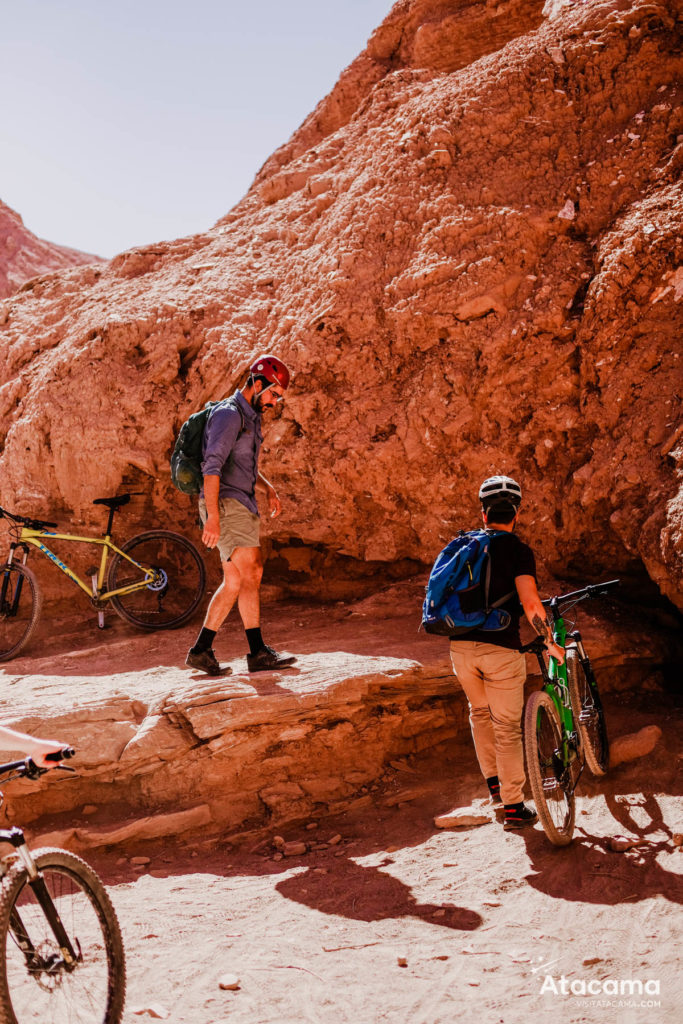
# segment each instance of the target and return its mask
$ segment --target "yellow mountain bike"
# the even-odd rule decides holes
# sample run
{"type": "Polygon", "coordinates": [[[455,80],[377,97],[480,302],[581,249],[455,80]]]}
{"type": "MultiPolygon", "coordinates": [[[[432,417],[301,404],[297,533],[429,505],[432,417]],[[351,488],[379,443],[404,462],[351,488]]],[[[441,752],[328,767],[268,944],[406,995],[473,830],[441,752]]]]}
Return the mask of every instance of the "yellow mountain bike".
{"type": "Polygon", "coordinates": [[[183,536],[166,530],[153,530],[135,536],[120,548],[111,539],[113,521],[116,510],[130,501],[131,493],[96,499],[93,504],[106,506],[110,511],[105,535],[101,537],[84,536],[55,532],[57,524],[11,513],[0,507],[0,517],[9,521],[11,541],[7,562],[0,570],[0,662],[15,657],[29,641],[36,627],[42,607],[42,593],[36,576],[26,564],[31,547],[41,552],[81,589],[87,594],[98,615],[98,626],[104,628],[104,608],[108,602],[123,619],[141,629],[152,630],[175,628],[187,621],[197,608],[205,592],[206,579],[203,561],[195,546],[183,536]],[[103,548],[99,565],[90,570],[90,585],[46,546],[46,539],[96,545],[103,548]]]}

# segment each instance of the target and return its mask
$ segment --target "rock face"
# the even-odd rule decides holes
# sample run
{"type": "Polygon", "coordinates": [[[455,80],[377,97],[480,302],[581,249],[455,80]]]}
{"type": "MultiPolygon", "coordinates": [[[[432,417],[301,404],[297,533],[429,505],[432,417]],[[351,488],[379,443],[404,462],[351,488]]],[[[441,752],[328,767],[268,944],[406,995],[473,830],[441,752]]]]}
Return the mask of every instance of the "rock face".
{"type": "Polygon", "coordinates": [[[649,579],[683,609],[683,492],[680,485],[683,439],[680,423],[681,199],[680,21],[675,3],[592,0],[580,4],[516,0],[493,5],[456,0],[400,0],[327,98],[263,168],[243,201],[206,234],[123,253],[108,264],[44,277],[0,306],[1,502],[37,514],[92,519],[91,499],[124,486],[145,492],[137,518],[190,525],[192,506],[171,491],[167,459],[176,429],[190,411],[242,383],[248,359],[263,349],[277,351],[294,369],[294,386],[266,436],[263,470],[277,482],[286,511],[270,528],[270,575],[306,592],[333,595],[355,578],[397,576],[427,564],[456,527],[477,523],[476,487],[490,473],[507,472],[523,480],[525,526],[549,571],[582,579],[621,574],[641,589],[649,579]]]}
{"type": "Polygon", "coordinates": [[[9,296],[29,280],[39,275],[69,267],[101,262],[99,257],[87,254],[40,239],[26,228],[20,215],[0,200],[0,299],[9,296]]]}

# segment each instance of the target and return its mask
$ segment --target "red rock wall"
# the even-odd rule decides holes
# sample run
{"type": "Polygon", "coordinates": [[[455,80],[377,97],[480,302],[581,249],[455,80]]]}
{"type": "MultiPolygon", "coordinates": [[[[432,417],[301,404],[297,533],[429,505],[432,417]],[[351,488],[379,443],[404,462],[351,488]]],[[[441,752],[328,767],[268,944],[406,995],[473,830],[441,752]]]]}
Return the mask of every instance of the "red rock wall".
{"type": "Polygon", "coordinates": [[[262,169],[245,199],[208,233],[122,254],[108,264],[51,275],[0,306],[1,502],[11,507],[91,518],[91,498],[131,485],[147,494],[137,509],[137,522],[191,524],[190,504],[170,489],[167,458],[177,425],[199,404],[236,387],[251,356],[263,349],[277,350],[296,371],[291,394],[268,433],[263,468],[280,488],[286,512],[268,527],[277,565],[308,588],[371,568],[377,583],[384,573],[428,562],[457,526],[477,522],[476,487],[486,474],[508,471],[525,483],[525,526],[550,572],[587,578],[620,573],[642,580],[644,568],[663,593],[683,608],[680,397],[681,221],[680,4],[619,0],[498,4],[401,0],[329,96],[262,169]]]}
{"type": "Polygon", "coordinates": [[[29,280],[39,275],[67,267],[100,262],[100,258],[42,240],[26,229],[20,215],[0,200],[0,299],[10,295],[29,280]]]}

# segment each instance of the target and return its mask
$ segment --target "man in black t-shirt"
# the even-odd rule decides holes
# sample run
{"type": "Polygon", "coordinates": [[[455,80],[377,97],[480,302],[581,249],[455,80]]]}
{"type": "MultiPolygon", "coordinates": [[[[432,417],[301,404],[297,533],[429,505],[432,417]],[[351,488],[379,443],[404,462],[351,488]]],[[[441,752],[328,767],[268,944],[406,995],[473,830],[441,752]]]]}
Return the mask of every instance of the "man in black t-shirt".
{"type": "Polygon", "coordinates": [[[537,813],[523,804],[523,789],[525,778],[521,724],[526,673],[525,656],[519,650],[521,644],[519,628],[522,609],[538,634],[543,637],[550,653],[562,663],[565,651],[553,643],[552,625],[545,612],[537,590],[535,557],[530,547],[514,535],[521,499],[521,488],[517,482],[506,476],[495,476],[484,481],[479,492],[485,529],[501,532],[492,537],[489,550],[491,571],[489,594],[490,605],[510,593],[509,599],[499,606],[510,614],[510,621],[506,629],[494,631],[478,629],[451,639],[451,658],[455,674],[468,699],[472,735],[479,764],[494,802],[503,802],[505,809],[504,829],[508,830],[535,823],[537,813]]]}

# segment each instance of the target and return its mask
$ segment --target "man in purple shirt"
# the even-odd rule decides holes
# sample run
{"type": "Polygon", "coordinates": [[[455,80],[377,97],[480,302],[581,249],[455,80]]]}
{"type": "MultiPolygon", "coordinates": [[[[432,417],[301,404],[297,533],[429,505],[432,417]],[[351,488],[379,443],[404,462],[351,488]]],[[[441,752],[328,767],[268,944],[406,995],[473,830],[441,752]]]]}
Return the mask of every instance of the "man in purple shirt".
{"type": "Polygon", "coordinates": [[[261,414],[282,400],[290,381],[290,373],[284,363],[274,355],[262,355],[252,364],[247,384],[227,399],[214,406],[208,417],[203,440],[203,486],[200,493],[199,510],[203,525],[203,541],[209,548],[218,547],[225,578],[210,602],[202,630],[186,658],[186,664],[214,676],[229,673],[231,669],[219,665],[212,648],[216,634],[237,600],[249,647],[247,661],[250,672],[287,668],[296,662],[296,657],[279,653],[264,643],[260,627],[260,587],[263,563],[259,540],[259,515],[255,495],[256,486],[265,490],[271,516],[277,516],[282,509],[276,490],[257,468],[262,439],[261,414]]]}

